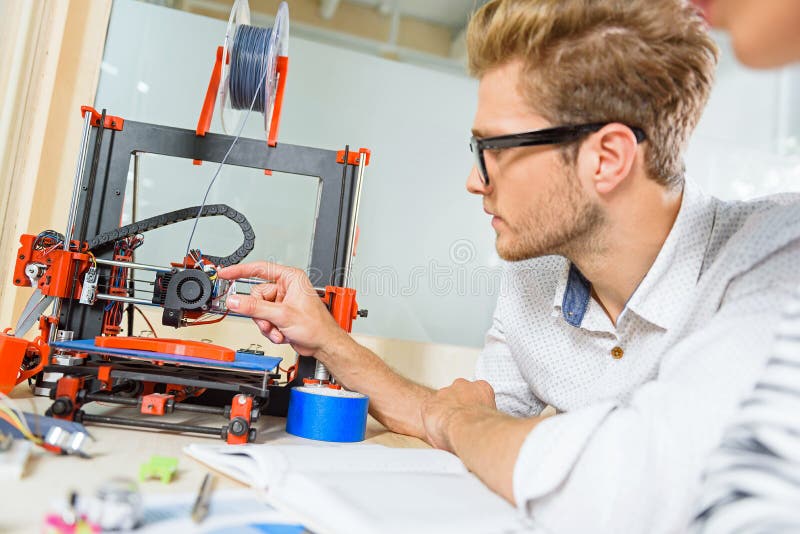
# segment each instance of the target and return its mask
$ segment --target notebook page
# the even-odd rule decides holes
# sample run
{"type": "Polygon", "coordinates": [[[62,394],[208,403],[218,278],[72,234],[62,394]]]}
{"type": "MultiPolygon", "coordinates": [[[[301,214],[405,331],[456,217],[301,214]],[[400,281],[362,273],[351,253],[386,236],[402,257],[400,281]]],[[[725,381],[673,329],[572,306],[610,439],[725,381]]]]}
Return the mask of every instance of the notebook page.
{"type": "Polygon", "coordinates": [[[254,459],[243,451],[238,454],[232,452],[224,453],[220,452],[225,446],[214,446],[191,444],[184,448],[184,453],[213,469],[229,477],[254,487],[264,488],[266,484],[259,472],[254,459]]]}
{"type": "Polygon", "coordinates": [[[268,492],[268,499],[278,508],[298,514],[302,521],[316,532],[364,534],[379,532],[388,534],[415,533],[506,534],[528,532],[532,525],[512,506],[487,488],[473,474],[431,474],[400,472],[386,473],[349,473],[318,475],[290,474],[281,485],[268,492]]]}
{"type": "Polygon", "coordinates": [[[433,449],[400,449],[371,444],[351,444],[334,447],[324,447],[297,445],[266,446],[257,452],[267,455],[281,454],[289,471],[296,473],[314,474],[319,473],[351,473],[355,472],[378,473],[402,472],[437,473],[466,473],[467,469],[455,455],[444,451],[433,449]]]}
{"type": "Polygon", "coordinates": [[[289,473],[321,474],[334,473],[403,473],[447,473],[451,474],[466,473],[467,469],[456,456],[441,450],[429,449],[400,449],[371,444],[346,444],[335,446],[251,444],[239,445],[203,445],[193,444],[184,448],[185,452],[211,467],[243,482],[262,488],[279,483],[289,473]]]}

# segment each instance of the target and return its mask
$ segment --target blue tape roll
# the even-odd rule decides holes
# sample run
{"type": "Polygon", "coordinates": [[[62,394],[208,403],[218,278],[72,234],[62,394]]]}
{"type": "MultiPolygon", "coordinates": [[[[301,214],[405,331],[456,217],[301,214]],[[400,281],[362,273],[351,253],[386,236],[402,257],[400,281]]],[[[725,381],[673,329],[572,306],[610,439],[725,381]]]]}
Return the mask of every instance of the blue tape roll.
{"type": "Polygon", "coordinates": [[[354,392],[318,387],[298,387],[291,390],[286,429],[288,433],[305,438],[333,442],[355,442],[364,441],[368,408],[368,397],[354,392]]]}

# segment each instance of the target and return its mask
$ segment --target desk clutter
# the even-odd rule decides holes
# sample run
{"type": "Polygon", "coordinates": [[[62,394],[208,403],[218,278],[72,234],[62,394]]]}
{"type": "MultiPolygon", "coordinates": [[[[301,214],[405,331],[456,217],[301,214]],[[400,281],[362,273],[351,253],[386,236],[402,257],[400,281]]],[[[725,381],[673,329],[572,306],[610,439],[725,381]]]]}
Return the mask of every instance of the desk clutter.
{"type": "MultiPolygon", "coordinates": [[[[258,444],[222,445],[207,441],[187,444],[182,458],[154,455],[141,465],[125,464],[124,452],[114,467],[92,481],[72,480],[74,489],[60,495],[44,492],[39,497],[51,503],[45,516],[28,519],[43,526],[40,530],[51,534],[71,534],[79,532],[124,532],[147,533],[202,532],[347,533],[471,533],[480,534],[526,532],[532,524],[506,501],[488,489],[453,454],[433,449],[401,449],[366,443],[330,443],[294,437],[285,432],[269,431],[272,441],[258,444]],[[235,491],[215,489],[221,476],[249,486],[235,491]],[[189,476],[196,492],[172,492],[169,487],[189,476]],[[195,486],[198,471],[206,474],[195,486]]],[[[89,471],[104,452],[88,458],[74,458],[89,471]]],[[[125,439],[126,430],[104,429],[116,439],[125,439]]],[[[53,473],[52,466],[33,475],[53,473]]],[[[58,465],[59,458],[53,457],[48,466],[58,465]]]]}
{"type": "MultiPolygon", "coordinates": [[[[85,455],[54,454],[23,439],[13,441],[34,447],[34,458],[22,472],[22,480],[4,479],[1,487],[20,488],[21,494],[7,502],[15,509],[34,497],[39,505],[38,511],[0,516],[0,531],[27,532],[44,527],[51,533],[98,532],[227,532],[276,532],[351,533],[394,532],[437,533],[499,533],[524,532],[530,525],[516,509],[481,483],[455,455],[435,449],[397,448],[405,443],[396,436],[386,435],[384,439],[395,448],[372,443],[337,443],[299,438],[286,432],[284,419],[273,418],[261,422],[261,443],[231,445],[159,431],[147,433],[112,427],[98,428],[84,448],[85,455]],[[226,491],[237,482],[248,487],[239,491],[237,500],[226,499],[226,491]],[[30,527],[21,528],[22,517],[30,527]],[[15,528],[7,529],[9,518],[15,528]]],[[[20,406],[35,408],[35,396],[26,400],[6,399],[18,412],[20,406]]],[[[410,437],[405,446],[418,446],[410,437]]],[[[0,453],[0,464],[5,456],[9,451],[0,453]]]]}
{"type": "Polygon", "coordinates": [[[79,496],[74,494],[55,506],[55,510],[45,518],[41,532],[48,534],[70,534],[112,532],[131,532],[139,534],[174,534],[178,532],[198,532],[219,534],[257,532],[269,534],[300,534],[308,531],[288,515],[275,509],[255,493],[246,489],[218,491],[209,496],[206,513],[198,522],[194,514],[196,496],[191,494],[143,494],[138,492],[132,480],[118,479],[106,483],[95,495],[79,496]]]}

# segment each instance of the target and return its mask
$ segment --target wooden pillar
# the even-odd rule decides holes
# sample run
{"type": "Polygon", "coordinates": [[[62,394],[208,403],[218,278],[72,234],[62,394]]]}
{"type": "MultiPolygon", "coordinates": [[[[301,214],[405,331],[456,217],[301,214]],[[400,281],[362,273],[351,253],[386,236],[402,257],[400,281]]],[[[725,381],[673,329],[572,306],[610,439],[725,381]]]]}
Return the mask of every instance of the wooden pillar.
{"type": "Polygon", "coordinates": [[[10,279],[20,234],[51,228],[64,232],[81,130],[80,105],[94,102],[112,0],[41,0],[36,2],[4,0],[0,4],[0,65],[0,101],[3,111],[0,122],[0,328],[13,325],[30,293],[28,289],[16,290],[10,279]]]}

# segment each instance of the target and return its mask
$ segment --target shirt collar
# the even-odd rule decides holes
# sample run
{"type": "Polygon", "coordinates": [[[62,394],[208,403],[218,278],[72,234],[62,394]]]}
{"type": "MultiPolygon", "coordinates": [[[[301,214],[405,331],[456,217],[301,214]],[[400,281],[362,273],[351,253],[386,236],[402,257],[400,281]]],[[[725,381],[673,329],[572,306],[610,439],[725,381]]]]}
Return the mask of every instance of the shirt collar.
{"type": "Polygon", "coordinates": [[[713,199],[704,193],[698,184],[686,178],[684,185],[682,203],[677,217],[670,232],[653,264],[627,303],[623,314],[630,310],[649,322],[667,330],[674,325],[686,308],[693,295],[702,267],[714,220],[714,206],[713,199]]]}
{"type": "Polygon", "coordinates": [[[573,268],[572,262],[566,261],[564,263],[556,285],[553,301],[553,306],[552,317],[558,317],[562,315],[562,309],[564,297],[566,292],[569,280],[569,275],[573,268]]]}
{"type": "Polygon", "coordinates": [[[561,312],[565,320],[573,326],[578,327],[582,324],[591,299],[591,284],[583,275],[574,264],[570,263],[567,272],[561,299],[561,312]]]}
{"type": "MultiPolygon", "coordinates": [[[[667,329],[674,325],[691,296],[699,276],[713,224],[713,205],[711,197],[705,195],[699,186],[687,178],[684,183],[683,195],[679,212],[671,230],[652,266],[629,300],[619,319],[630,311],[656,326],[667,329]]],[[[586,325],[583,321],[590,304],[591,285],[575,266],[566,262],[556,287],[553,303],[553,317],[562,316],[567,323],[577,327],[596,329],[601,325],[586,325]]]]}
{"type": "Polygon", "coordinates": [[[573,327],[580,328],[588,331],[614,334],[614,326],[600,305],[591,298],[591,284],[573,263],[566,261],[559,280],[557,284],[553,304],[552,318],[561,318],[573,327]]]}

